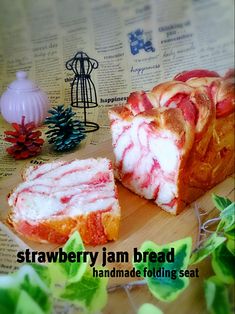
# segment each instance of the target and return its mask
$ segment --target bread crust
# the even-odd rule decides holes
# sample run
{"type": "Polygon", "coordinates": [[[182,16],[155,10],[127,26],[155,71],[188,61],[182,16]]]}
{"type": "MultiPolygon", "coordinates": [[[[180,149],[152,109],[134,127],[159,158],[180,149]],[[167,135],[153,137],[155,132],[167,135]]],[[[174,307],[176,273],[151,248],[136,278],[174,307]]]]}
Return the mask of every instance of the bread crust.
{"type": "Polygon", "coordinates": [[[8,222],[20,234],[30,240],[43,243],[47,243],[64,244],[69,238],[72,233],[77,230],[79,232],[84,243],[92,246],[104,244],[110,241],[117,240],[120,221],[120,215],[105,211],[98,211],[96,212],[92,212],[86,215],[82,215],[75,217],[66,217],[58,219],[48,219],[37,222],[30,222],[22,220],[16,221],[12,220],[12,215],[9,215],[8,222]]]}
{"type": "MultiPolygon", "coordinates": [[[[235,168],[234,165],[235,156],[234,151],[234,114],[231,114],[223,118],[216,119],[214,124],[213,131],[209,138],[206,146],[204,143],[204,149],[199,149],[202,140],[198,142],[195,142],[185,164],[182,169],[178,179],[179,193],[180,197],[186,205],[194,201],[207,191],[233,173],[235,168]]],[[[182,209],[184,208],[179,208],[179,213],[182,209]]]]}

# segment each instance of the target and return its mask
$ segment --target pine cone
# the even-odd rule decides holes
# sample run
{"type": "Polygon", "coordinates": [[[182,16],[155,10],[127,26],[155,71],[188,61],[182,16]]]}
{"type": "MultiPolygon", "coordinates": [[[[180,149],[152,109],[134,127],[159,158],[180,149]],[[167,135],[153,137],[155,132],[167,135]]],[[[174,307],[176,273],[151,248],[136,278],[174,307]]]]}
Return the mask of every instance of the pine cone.
{"type": "Polygon", "coordinates": [[[64,109],[64,105],[60,105],[55,107],[48,111],[51,115],[50,117],[46,118],[45,122],[48,126],[49,130],[46,132],[49,144],[54,144],[54,149],[57,151],[68,151],[72,149],[78,145],[85,137],[85,128],[79,120],[74,120],[73,117],[76,114],[73,112],[71,107],[64,109]]]}
{"type": "Polygon", "coordinates": [[[24,159],[38,155],[41,151],[44,140],[40,137],[42,133],[39,131],[35,131],[35,126],[34,122],[24,124],[25,118],[23,115],[21,124],[15,123],[11,123],[15,131],[4,131],[5,135],[10,136],[3,139],[8,142],[12,143],[14,144],[5,150],[12,156],[16,159],[24,159]]]}

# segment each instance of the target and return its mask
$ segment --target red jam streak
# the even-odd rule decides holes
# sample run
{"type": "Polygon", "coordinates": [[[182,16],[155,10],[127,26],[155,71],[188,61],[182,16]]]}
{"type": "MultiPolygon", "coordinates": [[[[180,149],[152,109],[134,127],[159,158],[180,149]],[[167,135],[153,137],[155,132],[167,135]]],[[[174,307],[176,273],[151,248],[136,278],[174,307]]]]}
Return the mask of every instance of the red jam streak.
{"type": "Polygon", "coordinates": [[[72,196],[65,196],[60,199],[61,203],[65,204],[69,202],[71,200],[72,196]]]}
{"type": "Polygon", "coordinates": [[[195,125],[196,123],[197,111],[194,105],[189,99],[189,97],[186,97],[179,103],[178,107],[181,109],[185,119],[187,121],[191,124],[195,125]]]}
{"type": "Polygon", "coordinates": [[[131,93],[127,100],[127,102],[130,106],[130,110],[131,110],[133,115],[136,115],[140,113],[141,112],[149,110],[153,108],[152,104],[148,98],[147,94],[143,91],[139,92],[135,92],[131,93]]]}
{"type": "Polygon", "coordinates": [[[166,206],[170,206],[168,207],[173,208],[176,204],[178,199],[176,197],[174,198],[168,203],[162,204],[162,205],[166,206]]]}
{"type": "Polygon", "coordinates": [[[216,108],[216,117],[219,118],[224,117],[230,114],[234,111],[234,103],[233,105],[234,99],[225,99],[222,101],[217,103],[216,108]]]}
{"type": "Polygon", "coordinates": [[[172,104],[173,103],[177,105],[186,97],[188,97],[188,94],[180,92],[181,93],[178,93],[176,94],[165,102],[164,107],[169,107],[171,103],[172,104]]]}
{"type": "Polygon", "coordinates": [[[210,77],[220,77],[220,76],[217,72],[213,71],[210,71],[202,69],[196,69],[198,70],[186,71],[182,72],[178,74],[174,77],[174,80],[185,82],[190,79],[193,78],[210,77]]]}

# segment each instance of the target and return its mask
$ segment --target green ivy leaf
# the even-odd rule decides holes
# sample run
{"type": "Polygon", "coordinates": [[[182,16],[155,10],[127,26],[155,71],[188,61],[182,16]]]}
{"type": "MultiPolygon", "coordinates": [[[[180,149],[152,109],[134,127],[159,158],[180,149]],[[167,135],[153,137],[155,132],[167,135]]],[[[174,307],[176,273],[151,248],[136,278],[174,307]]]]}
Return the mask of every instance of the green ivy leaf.
{"type": "MultiPolygon", "coordinates": [[[[75,262],[71,262],[67,261],[63,263],[59,263],[59,262],[48,264],[48,265],[52,279],[54,283],[59,283],[65,281],[69,283],[75,282],[79,280],[83,275],[85,272],[87,268],[88,263],[88,259],[85,263],[81,258],[81,263],[75,262]]],[[[85,249],[83,243],[79,234],[76,230],[66,243],[63,248],[64,249],[62,250],[68,254],[70,253],[76,256],[77,252],[83,252],[85,249]]]]}
{"type": "Polygon", "coordinates": [[[225,241],[226,241],[226,238],[224,237],[219,236],[215,233],[212,233],[202,244],[202,245],[193,252],[190,259],[190,265],[195,264],[201,261],[211,254],[215,249],[225,241]]]}
{"type": "Polygon", "coordinates": [[[235,228],[233,229],[228,231],[223,234],[227,237],[227,239],[234,240],[235,242],[235,228]]]}
{"type": "MultiPolygon", "coordinates": [[[[2,314],[14,313],[17,307],[18,301],[23,302],[18,298],[22,297],[22,291],[24,291],[38,306],[44,314],[50,313],[52,308],[52,300],[50,295],[50,291],[46,285],[41,279],[34,269],[29,265],[25,265],[20,268],[20,270],[13,274],[0,276],[0,309],[2,314]]],[[[19,309],[22,309],[23,304],[19,305],[19,309]]]]}
{"type": "Polygon", "coordinates": [[[11,281],[11,277],[10,279],[8,275],[4,276],[0,276],[0,312],[1,314],[5,314],[14,313],[19,296],[20,292],[18,288],[19,287],[15,287],[13,281],[10,288],[9,286],[8,288],[8,281],[11,281]]]}
{"type": "Polygon", "coordinates": [[[235,241],[232,239],[228,239],[226,243],[227,248],[234,257],[235,255],[235,241]]]}
{"type": "Polygon", "coordinates": [[[222,283],[221,282],[216,276],[214,276],[204,281],[204,288],[207,307],[207,310],[212,314],[230,314],[231,312],[229,302],[229,294],[228,287],[222,283]]]}
{"type": "MultiPolygon", "coordinates": [[[[68,277],[68,282],[73,282],[77,281],[82,277],[86,270],[88,264],[89,263],[82,260],[81,261],[80,263],[74,262],[76,263],[71,263],[69,262],[60,264],[65,271],[68,277]]],[[[82,252],[85,250],[82,240],[79,233],[75,231],[66,243],[63,248],[63,251],[67,253],[67,254],[73,252],[73,253],[82,252]]]]}
{"type": "Polygon", "coordinates": [[[217,232],[218,231],[224,230],[224,232],[227,232],[232,230],[235,229],[235,202],[233,202],[221,212],[220,216],[221,220],[217,228],[217,232]]]}
{"type": "Polygon", "coordinates": [[[222,211],[232,203],[228,198],[219,196],[214,194],[212,194],[212,199],[217,209],[220,209],[218,210],[222,211]]]}
{"type": "Polygon", "coordinates": [[[19,297],[15,312],[14,314],[45,314],[45,313],[41,308],[32,298],[28,293],[23,290],[22,290],[19,296],[19,297]]]}
{"type": "Polygon", "coordinates": [[[36,272],[41,279],[47,286],[47,287],[51,287],[52,282],[49,270],[47,266],[48,265],[42,265],[34,263],[30,264],[31,266],[36,272]]]}
{"type": "Polygon", "coordinates": [[[230,284],[234,283],[235,275],[235,267],[234,269],[235,261],[235,257],[227,248],[226,244],[224,243],[216,249],[212,254],[212,266],[214,271],[218,277],[223,283],[230,284]]]}
{"type": "Polygon", "coordinates": [[[174,248],[175,255],[174,256],[174,262],[161,262],[157,261],[156,263],[150,262],[148,258],[148,262],[133,263],[135,268],[141,271],[141,275],[144,276],[144,269],[145,267],[149,270],[153,271],[162,268],[162,269],[175,272],[176,278],[174,279],[165,276],[159,277],[146,277],[146,281],[149,288],[151,292],[154,296],[160,300],[168,302],[176,299],[179,294],[187,287],[189,283],[189,279],[185,277],[179,277],[179,271],[187,269],[189,261],[191,250],[192,242],[191,238],[186,238],[162,246],[158,246],[158,245],[151,241],[147,241],[143,243],[140,249],[141,252],[163,252],[167,253],[171,248],[174,248]]]}
{"type": "Polygon", "coordinates": [[[157,307],[152,304],[148,303],[146,303],[142,305],[141,306],[138,311],[137,314],[163,314],[163,312],[157,307]]]}
{"type": "Polygon", "coordinates": [[[79,281],[67,285],[62,293],[61,292],[60,298],[71,301],[80,306],[90,313],[97,312],[102,309],[105,305],[107,301],[107,288],[108,278],[104,277],[100,278],[101,277],[94,278],[90,268],[88,268],[85,273],[79,281]]]}

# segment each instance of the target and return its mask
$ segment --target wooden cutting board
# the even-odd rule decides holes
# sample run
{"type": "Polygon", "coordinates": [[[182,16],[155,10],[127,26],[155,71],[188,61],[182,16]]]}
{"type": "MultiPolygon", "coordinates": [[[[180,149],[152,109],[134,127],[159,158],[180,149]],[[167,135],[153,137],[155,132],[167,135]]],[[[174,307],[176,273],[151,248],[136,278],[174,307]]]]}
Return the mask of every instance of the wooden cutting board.
{"type": "MultiPolygon", "coordinates": [[[[120,204],[122,212],[121,221],[120,232],[118,241],[110,243],[106,245],[107,251],[128,251],[132,257],[133,248],[138,247],[146,240],[151,240],[159,244],[171,242],[184,237],[191,236],[195,246],[198,234],[198,222],[195,213],[194,203],[177,216],[173,216],[157,207],[153,202],[143,199],[129,191],[117,182],[120,204]]],[[[203,298],[203,288],[202,283],[204,278],[208,277],[210,272],[207,263],[203,263],[199,272],[200,278],[195,278],[191,280],[190,287],[175,301],[169,304],[156,301],[148,291],[146,287],[139,287],[131,290],[132,300],[137,308],[143,303],[150,302],[158,305],[166,313],[180,313],[184,314],[193,313],[203,313],[205,310],[205,304],[203,298]]],[[[232,175],[212,190],[208,192],[196,202],[198,207],[203,208],[211,216],[215,210],[211,198],[211,192],[232,198],[234,197],[234,181],[232,175]]],[[[109,301],[103,313],[122,314],[134,313],[130,303],[124,290],[120,289],[109,294],[109,301]]],[[[63,160],[70,160],[76,158],[101,157],[113,158],[111,143],[112,142],[108,141],[97,146],[88,146],[64,157],[63,160]]],[[[0,194],[1,221],[6,223],[6,219],[9,208],[7,202],[7,195],[21,180],[21,171],[24,169],[20,169],[15,175],[1,181],[0,194]]],[[[56,248],[55,246],[43,244],[34,243],[16,235],[30,247],[35,250],[48,251],[56,248]]],[[[132,281],[134,279],[128,278],[110,278],[109,285],[111,286],[132,281]]],[[[115,267],[119,269],[128,269],[132,268],[131,263],[108,264],[110,268],[115,267]]],[[[102,250],[101,246],[94,247],[86,247],[87,250],[98,251],[102,250]]]]}

